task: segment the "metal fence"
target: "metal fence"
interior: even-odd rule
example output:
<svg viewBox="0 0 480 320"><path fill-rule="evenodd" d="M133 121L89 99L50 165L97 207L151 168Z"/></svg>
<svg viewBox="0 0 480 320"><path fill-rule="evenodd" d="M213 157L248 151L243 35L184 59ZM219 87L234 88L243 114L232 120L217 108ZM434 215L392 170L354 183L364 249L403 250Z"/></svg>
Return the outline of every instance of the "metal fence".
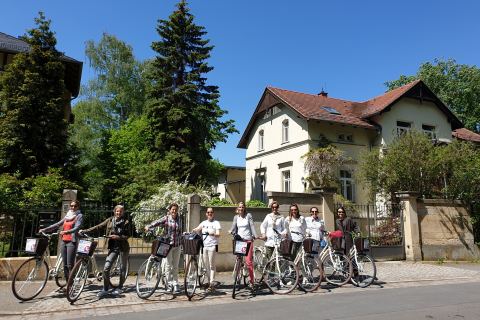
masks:
<svg viewBox="0 0 480 320"><path fill-rule="evenodd" d="M0 209L0 257L12 257L23 256L26 238L35 236L38 229L48 226L60 220L61 214L61 207L57 208L43 208L21 209L6 212ZM81 201L81 210L84 218L82 226L82 229L89 228L102 222L109 217L113 217L113 209L115 205L111 203L107 204L94 201ZM140 234L137 233L133 221L129 241L131 249L130 253L141 253L148 252L150 245L143 240ZM159 217L167 213L166 208L143 208L135 211L140 212L146 212L153 213ZM56 241L52 241L50 248L51 255L56 255L57 249ZM125 205L125 213L127 218L131 221L131 215L132 209ZM97 230L91 234L96 237L103 236L106 230ZM99 249L102 249L104 243L99 243Z"/></svg>

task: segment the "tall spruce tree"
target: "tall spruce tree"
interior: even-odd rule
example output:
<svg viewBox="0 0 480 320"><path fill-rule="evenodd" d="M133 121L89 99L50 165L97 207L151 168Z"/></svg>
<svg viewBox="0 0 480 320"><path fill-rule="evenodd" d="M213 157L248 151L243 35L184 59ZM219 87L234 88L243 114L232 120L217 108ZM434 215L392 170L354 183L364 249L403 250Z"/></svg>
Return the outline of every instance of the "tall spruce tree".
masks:
<svg viewBox="0 0 480 320"><path fill-rule="evenodd" d="M18 172L23 177L46 173L49 167L62 167L66 160L66 122L64 118L64 111L66 103L64 96L65 91L64 78L64 65L60 60L61 54L55 49L56 41L54 34L50 29L51 20L47 20L41 11L35 21L37 27L30 30L21 38L30 45L30 51L16 54L11 64L7 65L5 71L0 77L0 173L9 173Z"/></svg>
<svg viewBox="0 0 480 320"><path fill-rule="evenodd" d="M208 180L207 174L211 158L210 152L218 142L224 142L230 133L236 132L233 120L222 121L222 117L227 113L218 106L219 91L217 86L207 85L205 75L214 68L206 63L214 46L209 46L209 40L203 38L206 34L205 28L194 23L194 16L190 14L186 1L180 1L177 5L177 9L171 14L168 20L159 20L157 30L162 40L152 43L152 49L158 54L152 63L150 76L153 83L148 95L147 109L148 117L153 135L152 150L156 155L159 166L164 172L158 174L160 178L166 175L171 179L182 180L188 178L189 183L195 183Z"/></svg>

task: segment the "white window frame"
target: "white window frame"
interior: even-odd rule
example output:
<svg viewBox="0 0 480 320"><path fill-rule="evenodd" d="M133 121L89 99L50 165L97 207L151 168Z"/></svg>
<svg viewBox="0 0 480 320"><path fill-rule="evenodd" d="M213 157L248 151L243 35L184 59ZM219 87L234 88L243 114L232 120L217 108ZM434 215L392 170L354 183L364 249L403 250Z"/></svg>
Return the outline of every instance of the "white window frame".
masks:
<svg viewBox="0 0 480 320"><path fill-rule="evenodd" d="M396 130L397 136L400 136L408 132L412 129L412 123L404 121L397 121L396 124Z"/></svg>
<svg viewBox="0 0 480 320"><path fill-rule="evenodd" d="M289 170L283 170L282 173L281 178L282 176L282 192L291 192L291 171Z"/></svg>
<svg viewBox="0 0 480 320"><path fill-rule="evenodd" d="M429 137L429 138L433 140L437 138L436 133L436 126L426 124L422 124L422 129L423 133Z"/></svg>
<svg viewBox="0 0 480 320"><path fill-rule="evenodd" d="M262 128L260 131L259 129L258 142L258 150L259 152L264 150L264 131Z"/></svg>
<svg viewBox="0 0 480 320"><path fill-rule="evenodd" d="M346 170L340 170L340 189L342 196L346 199L350 201L355 202L355 185L354 180L350 171ZM350 188L350 193L349 191Z"/></svg>
<svg viewBox="0 0 480 320"><path fill-rule="evenodd" d="M282 143L288 143L289 141L289 121L290 120L286 119L282 121Z"/></svg>

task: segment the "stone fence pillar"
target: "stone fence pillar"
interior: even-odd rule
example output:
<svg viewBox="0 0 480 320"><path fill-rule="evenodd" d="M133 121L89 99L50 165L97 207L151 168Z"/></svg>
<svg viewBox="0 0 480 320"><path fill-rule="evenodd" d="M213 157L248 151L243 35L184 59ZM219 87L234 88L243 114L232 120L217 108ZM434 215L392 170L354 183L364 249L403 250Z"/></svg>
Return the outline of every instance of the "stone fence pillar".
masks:
<svg viewBox="0 0 480 320"><path fill-rule="evenodd" d="M60 219L63 219L67 213L70 208L69 206L71 202L77 200L78 191L73 189L64 189L62 195L62 202L61 215ZM57 251L57 255L59 255L60 251L61 242L61 238L59 235L58 240ZM81 211L81 207L80 205L80 209Z"/></svg>
<svg viewBox="0 0 480 320"><path fill-rule="evenodd" d="M406 260L415 261L422 261L422 253L420 241L420 234L418 217L417 204L418 193L405 191L406 192L397 192L396 195L400 200L404 208L403 213L403 225L405 248Z"/></svg>
<svg viewBox="0 0 480 320"><path fill-rule="evenodd" d="M320 193L323 199L322 204L323 218L325 225L325 229L328 231L334 231L335 229L335 214L334 195L334 191L332 190L322 190L318 193Z"/></svg>
<svg viewBox="0 0 480 320"><path fill-rule="evenodd" d="M200 200L201 200L199 195L193 194L194 195L190 195L188 199L187 210L186 224L187 228L188 229L184 231L191 231L191 230L199 225L201 221L201 209Z"/></svg>

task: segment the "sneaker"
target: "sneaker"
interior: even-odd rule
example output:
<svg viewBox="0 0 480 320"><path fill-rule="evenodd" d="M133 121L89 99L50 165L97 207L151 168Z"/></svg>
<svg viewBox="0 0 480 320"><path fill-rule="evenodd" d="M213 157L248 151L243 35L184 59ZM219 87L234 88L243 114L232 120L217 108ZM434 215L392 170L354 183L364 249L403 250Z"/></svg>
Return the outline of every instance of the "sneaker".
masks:
<svg viewBox="0 0 480 320"><path fill-rule="evenodd" d="M111 294L114 295L121 295L123 293L123 289L121 288L117 288L113 290L112 290Z"/></svg>
<svg viewBox="0 0 480 320"><path fill-rule="evenodd" d="M178 293L179 292L179 288L178 284L174 284L173 287L173 291L174 293Z"/></svg>
<svg viewBox="0 0 480 320"><path fill-rule="evenodd" d="M109 293L109 292L103 289L97 293L97 297L99 298L103 298L107 296Z"/></svg>

